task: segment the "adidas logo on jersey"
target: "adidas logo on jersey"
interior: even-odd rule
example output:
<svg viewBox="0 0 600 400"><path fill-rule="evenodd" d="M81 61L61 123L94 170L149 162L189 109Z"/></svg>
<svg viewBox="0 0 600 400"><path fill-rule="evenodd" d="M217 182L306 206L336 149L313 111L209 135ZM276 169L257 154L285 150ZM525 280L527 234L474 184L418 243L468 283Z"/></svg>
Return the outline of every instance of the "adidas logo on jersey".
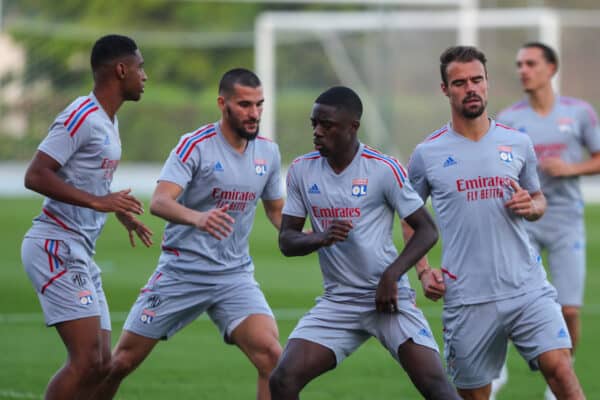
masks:
<svg viewBox="0 0 600 400"><path fill-rule="evenodd" d="M320 194L320 192L319 188L316 183L311 186L310 187L308 191L309 194Z"/></svg>
<svg viewBox="0 0 600 400"><path fill-rule="evenodd" d="M448 157L445 161L443 165L444 168L454 165L458 164L457 163L453 158L452 156L448 156Z"/></svg>
<svg viewBox="0 0 600 400"><path fill-rule="evenodd" d="M224 170L223 166L222 165L220 162L221 161L217 161L214 166L214 171L221 172L225 171Z"/></svg>

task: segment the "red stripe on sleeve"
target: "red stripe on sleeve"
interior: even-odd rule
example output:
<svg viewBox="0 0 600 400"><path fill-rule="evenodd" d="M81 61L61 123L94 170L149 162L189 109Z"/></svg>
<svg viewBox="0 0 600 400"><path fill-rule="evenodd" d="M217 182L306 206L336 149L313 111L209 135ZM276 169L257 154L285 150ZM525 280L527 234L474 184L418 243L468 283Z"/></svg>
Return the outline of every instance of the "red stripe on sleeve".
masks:
<svg viewBox="0 0 600 400"><path fill-rule="evenodd" d="M91 100L90 98L86 98L88 99L86 100L79 105L70 115L66 121L64 122L64 126L67 126L79 110L83 108L86 104L90 102Z"/></svg>
<svg viewBox="0 0 600 400"><path fill-rule="evenodd" d="M71 130L70 136L72 137L74 136L81 125L87 117L90 114L98 110L98 106L94 106L85 113L80 119L72 131Z"/></svg>

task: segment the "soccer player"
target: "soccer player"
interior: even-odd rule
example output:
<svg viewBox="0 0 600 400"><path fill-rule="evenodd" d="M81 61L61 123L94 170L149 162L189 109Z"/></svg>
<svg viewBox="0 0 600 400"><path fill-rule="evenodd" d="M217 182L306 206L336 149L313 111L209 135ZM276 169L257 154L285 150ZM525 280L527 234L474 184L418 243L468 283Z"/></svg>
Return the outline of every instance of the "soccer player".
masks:
<svg viewBox="0 0 600 400"><path fill-rule="evenodd" d="M115 395L121 381L147 357L159 340L169 338L206 311L227 343L238 345L258 370L257 399L269 399L268 377L281 354L277 327L271 310L254 277L254 266L248 250L248 240L254 219L257 203L261 199L268 218L277 229L280 225L283 204L280 171L280 156L277 144L258 135L264 98L260 79L252 72L242 68L226 71L220 82L217 103L221 113L220 121L208 124L183 136L166 161L151 201L151 212L167 220L161 254L156 268L133 306L125 323L123 332L113 352L111 370L100 391L99 398Z"/></svg>
<svg viewBox="0 0 600 400"><path fill-rule="evenodd" d="M315 152L297 158L290 167L287 180L288 192L279 239L280 250L287 256L301 256L318 250L325 291L315 306L300 321L290 336L280 362L270 378L271 393L276 400L297 399L300 391L308 382L338 365L370 337L376 337L405 370L421 394L428 399L459 399L457 394L445 377L437 346L427 322L414 302L414 295L405 273L437 242L437 231L419 196L413 191L399 162L359 142L357 137L363 105L355 92L345 87L334 87L325 91L316 99L311 115ZM392 230L395 211L414 229L414 234L399 256L392 239ZM310 217L313 231L309 233L302 232L307 213Z"/></svg>
<svg viewBox="0 0 600 400"><path fill-rule="evenodd" d="M551 81L558 69L558 58L553 49L539 42L533 42L525 44L518 52L516 65L526 97L500 113L498 120L530 136L539 161L538 170L541 186L548 204L545 216L535 223L525 224L532 243L538 251L546 249L548 253L548 263L553 285L557 288L559 302L575 349L580 335L580 325L579 310L583 302L585 275L585 232L583 214L583 201L579 183L579 176L600 173L600 131L597 115L590 105L581 100L555 95ZM589 158L584 158L584 149L590 154Z"/></svg>
<svg viewBox="0 0 600 400"><path fill-rule="evenodd" d="M135 245L133 233L137 234L145 245L151 245L151 231L132 215L144 213L142 203L130 194L130 189L111 193L110 185L121 156L121 144L116 113L124 101L140 99L147 77L143 68L143 58L135 42L127 36L109 35L101 38L94 44L91 54L91 65L94 81L93 91L87 96L79 97L58 115L31 161L25 176L25 186L45 196L42 212L33 222L22 243L22 260L26 271L36 291L44 313L46 325L55 327L68 352L66 363L48 383L45 399L88 399L94 386L103 378L110 360L110 320L107 302L102 287L99 268L93 260L96 240L104 225L107 212L114 212L129 233L131 244Z"/></svg>
<svg viewBox="0 0 600 400"><path fill-rule="evenodd" d="M431 135L415 149L409 164L409 177L416 191L425 199L430 195L439 224L443 245L442 266L445 288L443 317L445 350L448 371L464 399L488 399L492 380L498 376L504 362L509 337L533 370L539 368L554 393L561 399L582 399L584 395L571 364L571 341L556 298L556 290L548 283L539 255L530 244L525 228L525 220L538 220L543 214L546 206L537 175L535 154L531 140L526 136L487 117L488 84L485 55L474 47L456 46L446 50L440 57L441 87L450 102L451 122ZM422 279L431 279L432 269L417 271Z"/></svg>

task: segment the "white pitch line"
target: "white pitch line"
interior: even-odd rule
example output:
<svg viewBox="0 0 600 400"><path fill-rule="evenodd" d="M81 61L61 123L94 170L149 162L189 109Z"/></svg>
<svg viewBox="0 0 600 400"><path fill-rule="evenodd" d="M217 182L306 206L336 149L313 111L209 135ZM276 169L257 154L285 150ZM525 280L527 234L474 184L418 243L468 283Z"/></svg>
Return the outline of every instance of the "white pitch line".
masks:
<svg viewBox="0 0 600 400"><path fill-rule="evenodd" d="M9 389L0 389L0 397L2 398L13 399L42 399L42 395L38 395L31 393L25 392L21 392Z"/></svg>
<svg viewBox="0 0 600 400"><path fill-rule="evenodd" d="M36 323L44 323L44 318L42 313L36 312L31 313L6 313L0 314L0 324ZM294 308L282 308L273 310L277 320L284 321L293 321L297 320L305 314L310 309ZM427 318L441 318L441 311L438 307L430 306L419 306ZM581 315L591 315L595 316L600 315L600 304L586 304L581 310ZM128 312L111 312L111 318L112 322L121 323L127 319ZM207 314L204 314L198 319L203 320L208 320Z"/></svg>

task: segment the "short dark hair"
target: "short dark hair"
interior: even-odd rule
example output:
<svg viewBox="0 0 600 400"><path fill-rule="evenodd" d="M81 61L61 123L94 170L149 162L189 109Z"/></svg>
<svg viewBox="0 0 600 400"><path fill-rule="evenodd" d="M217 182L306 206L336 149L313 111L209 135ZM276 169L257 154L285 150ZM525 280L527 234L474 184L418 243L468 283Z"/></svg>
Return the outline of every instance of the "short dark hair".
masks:
<svg viewBox="0 0 600 400"><path fill-rule="evenodd" d="M450 63L455 62L467 63L476 60L480 61L483 65L487 76L486 64L487 60L483 52L472 46L453 46L446 49L440 56L440 71L442 80L445 85L447 85L447 68Z"/></svg>
<svg viewBox="0 0 600 400"><path fill-rule="evenodd" d="M247 69L243 68L236 68L228 71L223 75L220 81L219 86L219 95L228 95L234 93L234 85L238 84L239 85L247 87L256 88L262 86L261 82L257 75L253 72Z"/></svg>
<svg viewBox="0 0 600 400"><path fill-rule="evenodd" d="M93 46L91 54L91 66L93 71L95 71L100 67L118 58L126 56L134 55L138 47L134 40L126 36L114 34L109 34L98 39Z"/></svg>
<svg viewBox="0 0 600 400"><path fill-rule="evenodd" d="M535 42L530 42L526 43L521 47L522 49L527 48L537 48L541 50L544 58L549 64L554 64L558 71L558 57L554 49L547 45L543 43L533 41Z"/></svg>
<svg viewBox="0 0 600 400"><path fill-rule="evenodd" d="M361 118L363 110L363 106L360 97L350 88L342 86L336 86L328 89L321 94L315 101L315 103L325 105L333 106L340 109L343 109L349 112L357 119Z"/></svg>

